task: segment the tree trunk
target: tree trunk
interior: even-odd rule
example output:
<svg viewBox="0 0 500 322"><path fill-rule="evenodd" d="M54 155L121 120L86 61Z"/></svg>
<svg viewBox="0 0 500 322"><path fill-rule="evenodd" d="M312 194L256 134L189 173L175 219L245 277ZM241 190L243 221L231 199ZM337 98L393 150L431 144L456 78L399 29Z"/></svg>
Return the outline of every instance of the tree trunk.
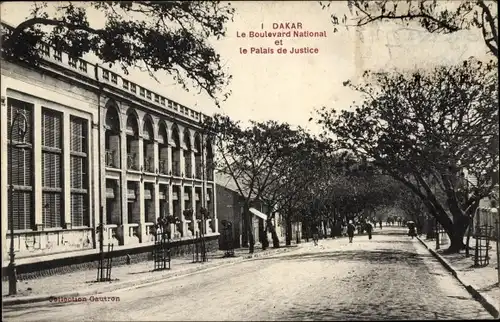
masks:
<svg viewBox="0 0 500 322"><path fill-rule="evenodd" d="M272 220L268 220L267 224L268 226L269 231L271 232L273 244L273 248L279 248L280 246L279 242L279 238L277 234L276 229L272 222ZM274 218L274 214L273 217L271 218Z"/></svg>
<svg viewBox="0 0 500 322"><path fill-rule="evenodd" d="M466 257L468 257L470 256L469 252L470 248L470 239L472 231L473 226L473 217L470 217L469 221L469 225L467 231L466 248Z"/></svg>
<svg viewBox="0 0 500 322"><path fill-rule="evenodd" d="M450 246L446 251L446 253L458 253L466 247L464 243L464 238L467 228L469 225L469 217L461 215L458 215L454 217L453 222L451 226L444 226L445 230L449 237L451 242Z"/></svg>
<svg viewBox="0 0 500 322"><path fill-rule="evenodd" d="M248 205L244 205L244 210L242 216L243 221L242 238L242 242L241 247L249 247L248 241L249 223L248 219L249 215L248 216L249 210L247 209L249 209Z"/></svg>
<svg viewBox="0 0 500 322"><path fill-rule="evenodd" d="M244 241L243 246L244 247L249 247L249 253L253 253L254 252L254 248L255 242L253 228L253 221L252 214L249 210L249 205L245 203L244 210L244 215L243 215L245 227L244 231L246 231L248 239ZM245 242L247 242L246 246Z"/></svg>
<svg viewBox="0 0 500 322"><path fill-rule="evenodd" d="M292 227L291 216L292 215L288 214L286 220L286 245L289 246L291 245L292 233Z"/></svg>
<svg viewBox="0 0 500 322"><path fill-rule="evenodd" d="M252 214L248 211L248 213L249 219L248 217L249 225L248 236L249 248L249 252L250 254L254 253L255 239L254 237L253 226Z"/></svg>

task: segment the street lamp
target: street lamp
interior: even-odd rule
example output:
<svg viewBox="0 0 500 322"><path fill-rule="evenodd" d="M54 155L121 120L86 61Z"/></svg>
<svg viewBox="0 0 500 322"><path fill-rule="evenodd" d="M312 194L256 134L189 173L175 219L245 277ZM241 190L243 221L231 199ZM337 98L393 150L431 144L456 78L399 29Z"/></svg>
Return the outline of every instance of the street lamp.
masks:
<svg viewBox="0 0 500 322"><path fill-rule="evenodd" d="M14 238L14 208L12 204L13 200L14 185L13 176L13 147L22 148L26 148L30 146L24 140L28 126L28 121L26 116L23 112L16 111L16 113L12 119L10 130L9 161L10 187L9 185L9 202L11 203L10 224L10 248L9 253L10 261L8 266L9 276L9 295L13 295L17 294L17 279L15 259ZM18 134L18 142L14 143L13 140L13 134L15 128Z"/></svg>

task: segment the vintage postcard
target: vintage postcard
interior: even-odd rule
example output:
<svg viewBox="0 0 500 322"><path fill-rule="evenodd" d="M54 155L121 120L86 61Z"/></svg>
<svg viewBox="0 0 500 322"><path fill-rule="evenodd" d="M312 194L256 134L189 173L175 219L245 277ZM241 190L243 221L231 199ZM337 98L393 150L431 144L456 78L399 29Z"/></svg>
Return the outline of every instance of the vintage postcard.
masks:
<svg viewBox="0 0 500 322"><path fill-rule="evenodd" d="M2 321L302 321L498 319L500 306L499 225L498 2L488 0L333 1L93 1L1 2L0 200L2 260Z"/></svg>

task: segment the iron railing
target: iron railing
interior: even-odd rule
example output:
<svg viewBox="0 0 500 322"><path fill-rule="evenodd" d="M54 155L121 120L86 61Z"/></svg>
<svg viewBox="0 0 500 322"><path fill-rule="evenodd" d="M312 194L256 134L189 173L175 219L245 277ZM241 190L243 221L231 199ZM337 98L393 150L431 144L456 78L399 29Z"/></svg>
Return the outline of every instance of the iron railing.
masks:
<svg viewBox="0 0 500 322"><path fill-rule="evenodd" d="M192 169L191 162L185 162L185 166L184 173L185 177L191 178L192 176Z"/></svg>
<svg viewBox="0 0 500 322"><path fill-rule="evenodd" d="M106 167L109 167L116 168L115 161L115 155L116 151L112 150L106 150L105 153L105 163Z"/></svg>
<svg viewBox="0 0 500 322"><path fill-rule="evenodd" d="M136 154L134 153L128 153L127 156L127 166L129 170L138 170L138 166L136 160Z"/></svg>
<svg viewBox="0 0 500 322"><path fill-rule="evenodd" d="M144 171L147 172L154 172L154 166L153 158L151 157L145 157L144 160Z"/></svg>
<svg viewBox="0 0 500 322"><path fill-rule="evenodd" d="M168 161L166 160L160 160L159 169L160 173L163 174L168 174Z"/></svg>
<svg viewBox="0 0 500 322"><path fill-rule="evenodd" d="M180 163L178 161L174 161L172 164L172 174L175 176L179 176L181 175L180 170Z"/></svg>

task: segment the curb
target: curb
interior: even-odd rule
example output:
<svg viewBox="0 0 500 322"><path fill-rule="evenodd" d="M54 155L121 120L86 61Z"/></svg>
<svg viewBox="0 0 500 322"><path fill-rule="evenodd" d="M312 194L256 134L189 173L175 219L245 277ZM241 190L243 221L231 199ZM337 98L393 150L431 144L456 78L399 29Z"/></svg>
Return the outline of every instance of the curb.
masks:
<svg viewBox="0 0 500 322"><path fill-rule="evenodd" d="M152 278L145 278L142 280L125 281L121 283L114 284L98 289L91 289L82 291L59 293L48 295L29 296L14 298L3 298L1 303L5 306L9 306L48 301L54 298L62 297L66 298L75 297L80 297L105 293L112 292L130 290L153 285L158 284L167 280L175 279L188 276L207 271L213 270L217 268L229 266L238 263L250 261L256 258L272 255L276 255L282 253L290 251L289 248L285 246L275 251L270 251L238 257L219 264L205 265L182 271L178 273L152 280ZM298 250L301 246L296 246L291 251Z"/></svg>
<svg viewBox="0 0 500 322"><path fill-rule="evenodd" d="M478 288L471 285L467 285L452 266L451 266L449 262L431 248L423 241L417 235L417 238L424 247L427 248L432 255L459 281L472 296L476 300L497 320L500 316L500 309L495 305L493 300L487 296L480 293L477 289Z"/></svg>

